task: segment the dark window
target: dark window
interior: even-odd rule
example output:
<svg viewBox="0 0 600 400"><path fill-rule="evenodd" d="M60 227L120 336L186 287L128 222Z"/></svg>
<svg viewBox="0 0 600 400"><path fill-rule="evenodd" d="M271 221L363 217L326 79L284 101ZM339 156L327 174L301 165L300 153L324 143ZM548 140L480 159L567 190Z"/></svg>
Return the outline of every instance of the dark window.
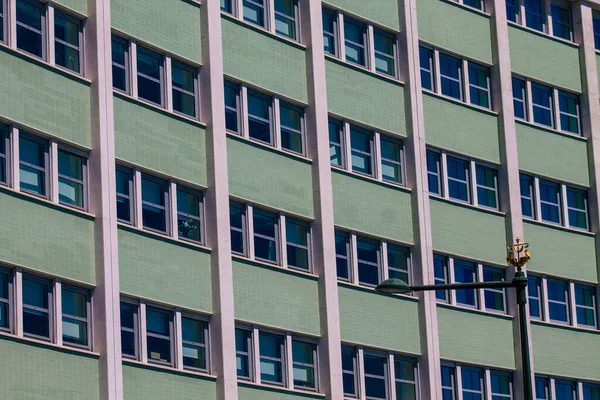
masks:
<svg viewBox="0 0 600 400"><path fill-rule="evenodd" d="M324 52L333 56L337 56L337 17L335 12L329 10L323 9L322 14L323 34L324 48Z"/></svg>
<svg viewBox="0 0 600 400"><path fill-rule="evenodd" d="M596 311L596 289L592 286L577 284L575 286L575 296L576 308L577 324L579 325L596 327L595 317Z"/></svg>
<svg viewBox="0 0 600 400"><path fill-rule="evenodd" d="M463 4L477 9L483 11L484 11L484 2L481 0L463 0Z"/></svg>
<svg viewBox="0 0 600 400"><path fill-rule="evenodd" d="M254 236L254 247L255 257L258 259L278 263L277 235L278 227L278 219L277 215L264 211L255 209L253 214Z"/></svg>
<svg viewBox="0 0 600 400"><path fill-rule="evenodd" d="M84 291L72 289L63 285L62 288L62 322L63 342L86 347L88 346L88 336L89 294Z"/></svg>
<svg viewBox="0 0 600 400"><path fill-rule="evenodd" d="M448 276L447 257L439 255L434 255L434 277L436 285L444 284L448 284ZM436 299L446 302L448 301L448 294L446 290L436 290Z"/></svg>
<svg viewBox="0 0 600 400"><path fill-rule="evenodd" d="M350 277L349 269L350 265L350 260L349 256L350 252L350 245L348 235L347 233L339 231L335 231L335 238L336 260L337 275L338 279L349 281Z"/></svg>
<svg viewBox="0 0 600 400"><path fill-rule="evenodd" d="M519 0L507 0L506 3L506 8L507 20L510 21L515 22L515 23L519 22L520 13L520 9Z"/></svg>
<svg viewBox="0 0 600 400"><path fill-rule="evenodd" d="M283 336L259 332L259 339L260 365L260 374L261 382L268 383L283 384L284 369L283 365L284 343Z"/></svg>
<svg viewBox="0 0 600 400"><path fill-rule="evenodd" d="M583 400L596 400L600 399L600 386L596 385L588 384L584 383L583 386Z"/></svg>
<svg viewBox="0 0 600 400"><path fill-rule="evenodd" d="M531 86L532 94L533 116L533 122L550 127L554 127L553 118L552 89L547 87L532 83Z"/></svg>
<svg viewBox="0 0 600 400"><path fill-rule="evenodd" d="M137 51L137 69L138 97L140 98L161 106L163 105L163 57L157 53L138 46Z"/></svg>
<svg viewBox="0 0 600 400"><path fill-rule="evenodd" d="M600 50L600 19L593 18L593 22L594 40L595 48L596 50Z"/></svg>
<svg viewBox="0 0 600 400"><path fill-rule="evenodd" d="M251 348L251 332L245 329L235 328L236 352L237 376L241 378L250 379L251 377L251 364L250 362L251 358L250 354Z"/></svg>
<svg viewBox="0 0 600 400"><path fill-rule="evenodd" d="M265 7L264 0L243 0L243 17L245 21L255 24L262 27L265 27Z"/></svg>
<svg viewBox="0 0 600 400"><path fill-rule="evenodd" d="M544 32L545 21L544 12L544 2L541 0L524 0L526 24L527 27L540 31Z"/></svg>
<svg viewBox="0 0 600 400"><path fill-rule="evenodd" d="M293 0L274 0L275 20L275 32L283 36L296 40L297 38L297 3Z"/></svg>
<svg viewBox="0 0 600 400"><path fill-rule="evenodd" d="M366 397L369 399L387 399L388 374L387 357L382 357L374 355L366 354L364 356L364 373Z"/></svg>
<svg viewBox="0 0 600 400"><path fill-rule="evenodd" d="M232 0L220 0L220 6L221 10L231 14L233 13L232 2Z"/></svg>
<svg viewBox="0 0 600 400"><path fill-rule="evenodd" d="M184 367L193 369L207 371L207 333L207 325L205 322L195 319L182 316L181 320L182 330L182 343L183 363Z"/></svg>
<svg viewBox="0 0 600 400"><path fill-rule="evenodd" d="M427 152L427 160L428 182L428 188L429 192L434 194L441 195L441 185L440 162L440 154L429 150Z"/></svg>
<svg viewBox="0 0 600 400"><path fill-rule="evenodd" d="M7 170L8 162L7 155L9 152L10 147L9 138L8 127L0 124L0 183L7 184Z"/></svg>
<svg viewBox="0 0 600 400"><path fill-rule="evenodd" d="M54 23L55 27L55 61L57 65L64 67L77 73L81 71L81 45L80 41L81 37L81 23L75 19L55 11Z"/></svg>
<svg viewBox="0 0 600 400"><path fill-rule="evenodd" d="M396 245L391 244L387 243L387 261L388 275L390 279L393 278L399 279L407 283L410 283L410 278L408 269L409 253L409 249Z"/></svg>
<svg viewBox="0 0 600 400"><path fill-rule="evenodd" d="M556 379L555 382L555 392L557 400L573 400L577 399L576 389L577 385L575 382L566 380L560 380Z"/></svg>
<svg viewBox="0 0 600 400"><path fill-rule="evenodd" d="M189 67L173 62L172 65L172 88L173 110L191 117L196 117L196 71Z"/></svg>
<svg viewBox="0 0 600 400"><path fill-rule="evenodd" d="M440 53L439 56L441 87L441 94L460 100L462 100L462 62L460 59L444 54Z"/></svg>
<svg viewBox="0 0 600 400"><path fill-rule="evenodd" d="M4 270L0 270L0 330L11 330L11 317L12 312L11 303L11 291L12 287L11 280L11 274Z"/></svg>
<svg viewBox="0 0 600 400"><path fill-rule="evenodd" d="M572 40L571 17L569 8L562 7L552 3L551 8L553 35L560 38L567 40Z"/></svg>
<svg viewBox="0 0 600 400"><path fill-rule="evenodd" d="M58 188L59 202L63 204L74 206L80 208L85 208L86 181L85 177L86 169L86 158L60 149L58 151Z"/></svg>
<svg viewBox="0 0 600 400"><path fill-rule="evenodd" d="M476 180L478 205L490 208L496 209L498 208L497 193L497 169L486 167L480 165L476 165Z"/></svg>
<svg viewBox="0 0 600 400"><path fill-rule="evenodd" d="M526 82L520 79L514 78L512 80L513 100L514 112L515 118L522 119L527 119L527 114L526 91Z"/></svg>
<svg viewBox="0 0 600 400"><path fill-rule="evenodd" d="M35 1L21 0L16 0L16 20L17 48L40 58L44 56L45 16L44 5Z"/></svg>
<svg viewBox="0 0 600 400"><path fill-rule="evenodd" d="M453 367L441 365L442 387L442 400L455 400L455 371Z"/></svg>
<svg viewBox="0 0 600 400"><path fill-rule="evenodd" d="M167 199L168 195L167 186L167 182L142 174L142 217L143 227L148 229L166 233L167 231Z"/></svg>
<svg viewBox="0 0 600 400"><path fill-rule="evenodd" d="M137 305L125 302L120 302L120 309L121 333L121 350L123 356L137 358L138 356L138 309Z"/></svg>
<svg viewBox="0 0 600 400"><path fill-rule="evenodd" d="M377 241L361 237L357 237L357 247L358 269L358 279L359 283L370 285L378 285L380 279L379 264L380 266L379 255L379 244Z"/></svg>
<svg viewBox="0 0 600 400"><path fill-rule="evenodd" d="M427 48L421 47L419 49L420 64L421 84L423 89L434 90L433 57L433 51Z"/></svg>
<svg viewBox="0 0 600 400"><path fill-rule="evenodd" d="M112 66L113 84L113 88L126 92L128 89L128 70L129 66L128 45L125 40L115 36L112 36Z"/></svg>
<svg viewBox="0 0 600 400"><path fill-rule="evenodd" d="M164 364L172 364L172 355L173 317L171 312L147 307L146 311L147 351L148 361Z"/></svg>
<svg viewBox="0 0 600 400"><path fill-rule="evenodd" d="M394 355L395 385L397 399L404 400L417 400L416 375L416 362L411 360L404 359Z"/></svg>
<svg viewBox="0 0 600 400"><path fill-rule="evenodd" d="M557 223L561 223L560 189L560 185L552 182L539 180L539 190L541 213L541 217L542 221Z"/></svg>
<svg viewBox="0 0 600 400"><path fill-rule="evenodd" d="M570 227L585 229L588 229L587 206L587 192L583 190L570 187L567 187L567 197L568 219Z"/></svg>
<svg viewBox="0 0 600 400"><path fill-rule="evenodd" d="M533 178L527 175L520 174L520 188L521 202L522 214L524 217L535 218L533 190Z"/></svg>
<svg viewBox="0 0 600 400"><path fill-rule="evenodd" d="M330 152L330 163L340 167L344 167L343 136L343 131L342 124L340 121L329 119L328 128L329 132Z"/></svg>
<svg viewBox="0 0 600 400"><path fill-rule="evenodd" d="M504 299L505 295L505 290L502 288L489 288L484 290L484 294L485 308L488 310L505 311L505 303ZM486 282L494 281L496 282L505 280L505 273L503 269L494 267L484 266L483 269L483 281Z"/></svg>
<svg viewBox="0 0 600 400"><path fill-rule="evenodd" d="M225 108L226 128L227 130L239 133L239 108L240 101L239 94L239 90L238 86L232 83L225 82L224 90L225 104Z"/></svg>
<svg viewBox="0 0 600 400"><path fill-rule="evenodd" d="M390 138L384 136L380 136L381 158L382 180L400 183L402 183L403 179L402 170L402 145L400 141Z"/></svg>
<svg viewBox="0 0 600 400"><path fill-rule="evenodd" d="M476 276L476 265L470 262L454 259L454 278L456 283L472 283L477 281ZM455 291L456 297L456 301L458 304L475 307L477 303L476 289L461 289Z"/></svg>
<svg viewBox="0 0 600 400"><path fill-rule="evenodd" d="M469 86L470 100L471 104L477 105L486 108L491 108L490 99L489 68L471 63L468 64L469 75Z"/></svg>
<svg viewBox="0 0 600 400"><path fill-rule="evenodd" d="M303 111L297 107L281 102L280 103L280 125L281 147L296 153L303 154Z"/></svg>
<svg viewBox="0 0 600 400"><path fill-rule="evenodd" d="M361 173L373 176L373 136L372 132L353 126L350 129L350 134L352 161L352 171Z"/></svg>
<svg viewBox="0 0 600 400"><path fill-rule="evenodd" d="M548 279L547 282L548 298L549 318L552 321L569 323L569 314L568 285L566 282L554 279Z"/></svg>
<svg viewBox="0 0 600 400"><path fill-rule="evenodd" d="M446 162L447 168L448 190L449 198L465 202L469 202L470 198L469 193L469 161L458 159L451 157L447 157Z"/></svg>
<svg viewBox="0 0 600 400"><path fill-rule="evenodd" d="M287 262L288 266L305 270L309 270L310 266L309 239L309 229L307 224L287 217L286 224Z"/></svg>
<svg viewBox="0 0 600 400"><path fill-rule="evenodd" d="M536 396L536 400L546 400L550 399L549 384L548 379L546 378L535 377Z"/></svg>
<svg viewBox="0 0 600 400"><path fill-rule="evenodd" d="M395 57L395 51L396 43L392 34L375 29L374 32L374 43L375 65L376 71L394 77L396 76Z"/></svg>
<svg viewBox="0 0 600 400"><path fill-rule="evenodd" d="M542 320L542 293L541 278L533 275L528 275L528 297L530 316L533 319Z"/></svg>
<svg viewBox="0 0 600 400"><path fill-rule="evenodd" d="M201 212L202 202L201 195L193 190L181 187L181 189L178 184L177 195L177 213L178 235L179 238L198 242L202 242L202 227Z"/></svg>
<svg viewBox="0 0 600 400"><path fill-rule="evenodd" d="M354 348L342 346L342 361L343 383L343 390L344 394L353 396L357 396L357 356L356 351Z"/></svg>
<svg viewBox="0 0 600 400"><path fill-rule="evenodd" d="M232 252L239 253L245 255L246 253L246 237L245 239L246 231L245 226L246 223L245 208L242 204L230 202L230 220L231 248Z"/></svg>
<svg viewBox="0 0 600 400"><path fill-rule="evenodd" d="M579 101L578 96L560 91L558 92L559 100L559 109L560 127L562 131L568 132L576 134L580 134L579 123Z"/></svg>
<svg viewBox="0 0 600 400"><path fill-rule="evenodd" d="M43 196L47 194L46 188L47 184L46 179L47 157L48 159L47 149L47 145L45 141L39 140L20 134L19 139L20 189L24 191Z"/></svg>
<svg viewBox="0 0 600 400"><path fill-rule="evenodd" d="M345 47L346 61L364 66L367 65L365 54L366 32L366 28L365 24L349 18L345 18L344 23Z"/></svg>
<svg viewBox="0 0 600 400"><path fill-rule="evenodd" d="M464 400L480 400L484 399L483 386L483 375L481 369L463 367L461 370L462 390L462 396Z"/></svg>
<svg viewBox="0 0 600 400"><path fill-rule="evenodd" d="M0 2L0 41L4 41L5 34L4 33L5 25L6 27L5 20L5 16L6 14L4 8L4 1Z"/></svg>
<svg viewBox="0 0 600 400"><path fill-rule="evenodd" d="M45 281L24 275L22 279L23 315L23 331L25 336L31 336L48 340L51 339L50 317L51 291L50 282Z"/></svg>
<svg viewBox="0 0 600 400"><path fill-rule="evenodd" d="M316 389L316 345L296 340L292 340L292 348L293 380L295 388Z"/></svg>
<svg viewBox="0 0 600 400"><path fill-rule="evenodd" d="M132 171L126 168L117 166L116 171L116 190L117 212L117 219L123 222L131 223L132 219L132 194L133 188Z"/></svg>
<svg viewBox="0 0 600 400"><path fill-rule="evenodd" d="M271 130L271 102L270 98L254 92L248 91L247 99L248 103L248 117L249 137L257 140L271 144L272 143Z"/></svg>

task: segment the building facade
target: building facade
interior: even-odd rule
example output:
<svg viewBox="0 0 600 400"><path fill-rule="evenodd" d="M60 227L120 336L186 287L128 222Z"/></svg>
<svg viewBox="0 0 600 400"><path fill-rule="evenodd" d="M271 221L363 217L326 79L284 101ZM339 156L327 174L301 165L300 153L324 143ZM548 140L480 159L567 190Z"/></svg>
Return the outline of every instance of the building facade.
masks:
<svg viewBox="0 0 600 400"><path fill-rule="evenodd" d="M515 271L506 265L506 246L519 238L530 243L533 257L528 264L528 325L536 399L600 400L599 262L600 114L599 74L600 2L545 0L199 0L0 0L0 399L216 399L220 400L371 399L523 399L521 348L514 290L473 290L385 295L372 290L382 280L396 276L414 285L511 279Z"/></svg>

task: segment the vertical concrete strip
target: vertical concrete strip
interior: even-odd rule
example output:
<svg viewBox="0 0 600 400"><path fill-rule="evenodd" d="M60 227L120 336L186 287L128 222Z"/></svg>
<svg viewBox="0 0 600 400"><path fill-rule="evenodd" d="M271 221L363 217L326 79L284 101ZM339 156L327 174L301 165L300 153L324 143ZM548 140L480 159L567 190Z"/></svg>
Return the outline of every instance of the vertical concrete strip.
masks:
<svg viewBox="0 0 600 400"><path fill-rule="evenodd" d="M227 149L224 103L224 89L221 26L220 4L217 0L204 1L201 7L201 26L202 66L200 73L200 85L202 89L201 108L201 119L207 122L206 137L208 187L205 198L207 237L207 244L211 249L211 269L213 316L211 323L211 349L213 373L217 376L217 400L237 400L237 374L235 352L235 333L233 279L230 236Z"/></svg>
<svg viewBox="0 0 600 400"><path fill-rule="evenodd" d="M114 128L111 50L111 37L110 4L109 0L88 0L89 14L85 30L85 55L86 75L91 81L91 117L92 149L89 160L90 168L90 210L95 215L94 234L95 245L96 285L93 304L93 349L99 353L100 399L123 399L122 365L121 361L118 250L116 202Z"/></svg>
<svg viewBox="0 0 600 400"><path fill-rule="evenodd" d="M420 75L419 44L417 22L417 0L399 2L400 19L403 26L401 34L401 47L404 51L400 54L406 54L406 62L402 66L402 77L405 82L404 90L407 91L405 106L407 137L406 145L407 183L412 190L411 199L413 210L414 242L413 263L415 284L434 284L433 253L429 197L427 183L426 148L423 106ZM419 320L421 336L420 380L422 398L435 399L441 398L441 374L439 341L435 292L430 291L419 293Z"/></svg>
<svg viewBox="0 0 600 400"><path fill-rule="evenodd" d="M308 155L312 160L313 195L315 208L315 220L313 224L313 239L315 272L319 275L320 319L321 329L321 339L319 349L321 390L329 400L343 400L341 353L341 342L334 230L332 185L329 148L326 78L322 30L321 0L308 0L302 3L304 7L301 23L303 30L302 42L307 46L306 59L308 74L308 106L306 110L306 123Z"/></svg>

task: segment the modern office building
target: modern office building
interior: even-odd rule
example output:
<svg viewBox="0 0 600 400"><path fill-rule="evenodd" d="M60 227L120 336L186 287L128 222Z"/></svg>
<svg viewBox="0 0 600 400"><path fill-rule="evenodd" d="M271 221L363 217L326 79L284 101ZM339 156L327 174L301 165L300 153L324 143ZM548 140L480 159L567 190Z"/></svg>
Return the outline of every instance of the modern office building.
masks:
<svg viewBox="0 0 600 400"><path fill-rule="evenodd" d="M385 295L373 291L378 282L394 276L413 284L455 283L511 279L515 271L505 263L506 247L518 238L530 243L527 330L537 400L600 400L599 260L600 196L600 13L598 1L508 0L168 0L0 0L0 399L287 400L325 399L490 400L523 399L521 347L514 289Z"/></svg>

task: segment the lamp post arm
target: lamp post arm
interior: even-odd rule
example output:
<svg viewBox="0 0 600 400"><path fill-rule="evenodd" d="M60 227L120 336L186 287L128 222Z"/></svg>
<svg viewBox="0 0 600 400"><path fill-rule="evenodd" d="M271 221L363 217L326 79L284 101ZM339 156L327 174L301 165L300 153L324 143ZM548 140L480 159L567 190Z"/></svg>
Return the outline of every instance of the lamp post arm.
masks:
<svg viewBox="0 0 600 400"><path fill-rule="evenodd" d="M499 288L516 287L517 285L512 281L490 281L488 282L480 282L466 283L450 284L428 285L420 285L410 286L410 289L414 291L421 291L444 290L476 289L495 288Z"/></svg>

